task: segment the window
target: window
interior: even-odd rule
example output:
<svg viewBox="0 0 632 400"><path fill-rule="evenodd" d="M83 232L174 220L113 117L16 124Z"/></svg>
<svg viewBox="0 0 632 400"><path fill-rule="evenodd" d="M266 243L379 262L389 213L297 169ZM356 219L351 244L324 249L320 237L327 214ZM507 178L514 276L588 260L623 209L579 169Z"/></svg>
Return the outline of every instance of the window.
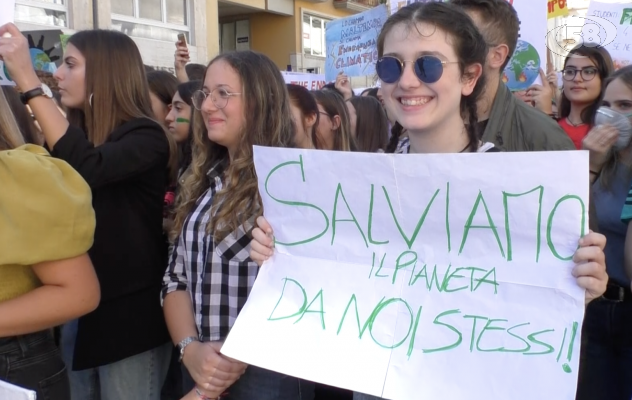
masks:
<svg viewBox="0 0 632 400"><path fill-rule="evenodd" d="M112 20L112 28L120 31L130 36L140 37L175 42L179 33L184 33L187 37L187 41L191 44L189 16L189 0L111 0Z"/></svg>
<svg viewBox="0 0 632 400"><path fill-rule="evenodd" d="M330 20L325 19L307 14L303 14L303 27L302 31L303 39L303 48L304 54L322 57L326 57L326 52L325 31L327 24Z"/></svg>
<svg viewBox="0 0 632 400"><path fill-rule="evenodd" d="M62 27L68 27L68 19L67 0L16 0L15 11L15 20L17 21L35 24Z"/></svg>

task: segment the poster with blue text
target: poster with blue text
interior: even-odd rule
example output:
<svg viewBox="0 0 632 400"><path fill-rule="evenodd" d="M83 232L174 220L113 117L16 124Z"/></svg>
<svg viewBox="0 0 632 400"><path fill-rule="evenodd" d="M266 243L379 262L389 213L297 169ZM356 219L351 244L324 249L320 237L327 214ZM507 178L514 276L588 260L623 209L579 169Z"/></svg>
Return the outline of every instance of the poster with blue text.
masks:
<svg viewBox="0 0 632 400"><path fill-rule="evenodd" d="M366 76L375 74L375 64L377 60L377 49L376 45L378 36L384 23L388 17L388 11L386 5L380 5L370 10L347 18L334 20L326 25L326 36L327 58L325 69L325 76L327 81L333 81L339 72L343 72L349 76Z"/></svg>

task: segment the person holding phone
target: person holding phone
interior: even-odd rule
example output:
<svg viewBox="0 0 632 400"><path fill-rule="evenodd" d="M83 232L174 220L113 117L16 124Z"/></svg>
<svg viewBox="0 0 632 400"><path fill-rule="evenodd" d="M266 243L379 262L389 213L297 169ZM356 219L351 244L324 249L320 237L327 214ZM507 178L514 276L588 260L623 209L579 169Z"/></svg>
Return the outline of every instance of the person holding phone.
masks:
<svg viewBox="0 0 632 400"><path fill-rule="evenodd" d="M183 32L178 35L178 40L176 43L176 50L174 56L174 65L177 78L180 83L188 82L189 78L185 68L187 63L190 61L190 57L187 43L186 36Z"/></svg>

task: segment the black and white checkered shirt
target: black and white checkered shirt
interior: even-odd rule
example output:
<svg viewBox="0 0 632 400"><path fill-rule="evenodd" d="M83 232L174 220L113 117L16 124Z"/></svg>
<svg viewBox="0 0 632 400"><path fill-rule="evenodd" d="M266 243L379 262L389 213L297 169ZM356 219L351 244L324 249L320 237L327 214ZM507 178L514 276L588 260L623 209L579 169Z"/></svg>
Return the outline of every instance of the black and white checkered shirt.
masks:
<svg viewBox="0 0 632 400"><path fill-rule="evenodd" d="M211 217L210 212L214 195L222 189L222 176L225 164L218 164L209 171L210 188L199 199L193 211L186 219L176 244L172 250L168 267L163 281L162 300L169 293L180 290L189 292L193 304L194 316L200 340L205 341L225 340L246 300L255 281L258 271L258 265L249 258L251 238L246 234L252 225L252 219L246 229L241 227L219 243L215 243L212 236L206 233L206 227Z"/></svg>

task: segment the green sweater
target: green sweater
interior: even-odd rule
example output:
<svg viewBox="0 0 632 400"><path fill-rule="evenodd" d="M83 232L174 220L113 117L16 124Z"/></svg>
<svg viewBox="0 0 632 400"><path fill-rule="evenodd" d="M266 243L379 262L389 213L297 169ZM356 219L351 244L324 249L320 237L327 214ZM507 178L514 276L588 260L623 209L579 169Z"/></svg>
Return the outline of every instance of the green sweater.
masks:
<svg viewBox="0 0 632 400"><path fill-rule="evenodd" d="M517 99L506 86L503 82L500 82L493 104L488 122L482 138L482 142L491 142L505 151L539 151L562 150L576 150L573 142L553 118Z"/></svg>

